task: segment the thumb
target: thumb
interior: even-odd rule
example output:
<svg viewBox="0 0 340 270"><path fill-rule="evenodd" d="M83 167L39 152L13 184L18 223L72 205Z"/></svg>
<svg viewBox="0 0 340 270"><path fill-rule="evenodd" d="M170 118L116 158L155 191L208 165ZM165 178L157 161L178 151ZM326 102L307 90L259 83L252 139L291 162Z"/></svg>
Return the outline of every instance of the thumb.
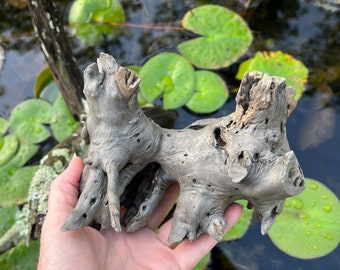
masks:
<svg viewBox="0 0 340 270"><path fill-rule="evenodd" d="M49 222L51 218L51 220L61 224L54 224L57 225L62 225L66 218L76 205L78 196L78 190L79 182L82 172L84 166L80 157L74 156L71 161L69 165L64 172L55 178L51 185L49 197L48 202L48 213L45 222Z"/></svg>

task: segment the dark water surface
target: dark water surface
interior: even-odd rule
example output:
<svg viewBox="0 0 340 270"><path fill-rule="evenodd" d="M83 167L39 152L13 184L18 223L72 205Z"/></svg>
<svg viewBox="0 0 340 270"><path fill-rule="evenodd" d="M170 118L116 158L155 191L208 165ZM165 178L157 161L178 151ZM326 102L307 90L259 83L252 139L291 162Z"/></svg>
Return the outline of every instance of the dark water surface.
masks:
<svg viewBox="0 0 340 270"><path fill-rule="evenodd" d="M310 72L305 92L287 123L288 140L298 159L306 177L316 179L328 186L339 198L340 192L340 63L340 11L331 11L313 4L318 1L287 0L283 1L267 1L247 11L242 10L239 6L232 5L230 1L166 1L147 0L143 1L122 1L127 16L126 21L130 23L145 24L179 21L188 9L202 3L212 3L224 5L240 12L247 21L254 34L254 41L248 56L259 50L281 50L292 55L303 62ZM33 33L28 9L18 10L1 1L0 6L0 43L6 48L6 61L0 76L0 116L8 117L14 106L24 100L33 96L34 82L41 69L45 67L46 63ZM258 223L253 222L247 234L240 240L229 243L222 243L214 251L214 257L227 257L237 269L340 269L340 248L322 258L311 260L300 260L289 256L278 250L267 237L260 234L260 227ZM122 65L133 64L140 65L153 54L163 51L176 51L176 45L188 37L187 33L168 30L154 30L129 27L122 31L117 39L105 42L97 47L84 46L74 39L71 39L73 49L82 70L88 63L93 62L101 51L111 53ZM178 109L179 117L175 128L180 128L202 117L215 117L225 115L234 111L235 104L234 100L235 94L231 95L225 106L213 115L205 116L192 115L183 109ZM239 81L233 79L237 70L237 63L228 69L221 71L220 75L224 77L230 89L238 88ZM66 18L69 1L59 1ZM228 269L217 260L212 269Z"/></svg>

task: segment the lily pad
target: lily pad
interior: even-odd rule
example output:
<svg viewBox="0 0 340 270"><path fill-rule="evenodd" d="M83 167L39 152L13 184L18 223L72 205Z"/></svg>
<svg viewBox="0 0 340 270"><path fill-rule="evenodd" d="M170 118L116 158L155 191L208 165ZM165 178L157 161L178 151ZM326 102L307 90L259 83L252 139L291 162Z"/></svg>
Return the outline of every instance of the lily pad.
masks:
<svg viewBox="0 0 340 270"><path fill-rule="evenodd" d="M190 63L184 58L178 54L166 52L157 55L148 60L141 69L139 75L141 79L140 87L141 89L140 94L145 101L151 103L159 97L163 96L163 107L166 109L172 109L180 107L187 103L195 91L196 82L194 69Z"/></svg>
<svg viewBox="0 0 340 270"><path fill-rule="evenodd" d="M196 91L194 94L186 104L189 109L197 113L211 113L219 109L226 101L228 97L228 90L224 82L217 74L210 71L198 71L195 73L196 77Z"/></svg>
<svg viewBox="0 0 340 270"><path fill-rule="evenodd" d="M36 171L38 170L39 166L38 165L34 166L26 166L19 169L11 176L6 181L0 180L0 189L2 193L0 200L0 205L6 207L4 206L9 206L15 204L17 205L26 202L30 183Z"/></svg>
<svg viewBox="0 0 340 270"><path fill-rule="evenodd" d="M30 99L21 103L14 108L11 114L10 123L13 133L17 134L21 138L25 139L33 143L38 143L43 141L49 137L51 133L41 124L50 124L55 122L56 118L55 113L51 104L46 101L35 99Z"/></svg>
<svg viewBox="0 0 340 270"><path fill-rule="evenodd" d="M2 117L0 117L0 136L6 133L7 130L9 126L9 121Z"/></svg>
<svg viewBox="0 0 340 270"><path fill-rule="evenodd" d="M197 67L209 69L217 69L229 66L236 61L245 53L252 42L253 37L245 21L236 13L226 8L216 5L205 5L193 9L187 12L182 20L182 26L186 29L202 36L179 44L178 48L182 55Z"/></svg>
<svg viewBox="0 0 340 270"><path fill-rule="evenodd" d="M75 27L75 32L76 36L83 40L89 45L95 45L100 43L103 39L103 35L110 36L112 35L112 31L118 26L111 25L108 23L123 23L125 20L125 15L124 10L118 0L110 0L106 1L98 0L76 0L73 4L70 10L69 15L69 22L71 26Z"/></svg>
<svg viewBox="0 0 340 270"><path fill-rule="evenodd" d="M30 142L26 142L28 141L23 139L19 138L19 148L15 155L8 162L5 166L1 167L0 168L1 172L8 170L12 171L17 169L18 168L23 166L29 159L33 157L33 156L39 149L39 147ZM1 177L0 180L1 182Z"/></svg>
<svg viewBox="0 0 340 270"><path fill-rule="evenodd" d="M308 76L308 70L303 63L296 59L292 56L279 51L274 52L260 52L256 53L255 57L246 61L242 62L237 73L236 78L241 80L243 76L246 71L259 71L268 74L272 76L278 76L286 78L286 82L288 86L294 87L296 91L295 99L298 100L301 96L304 91L304 84L306 83Z"/></svg>
<svg viewBox="0 0 340 270"><path fill-rule="evenodd" d="M17 152L19 147L19 140L16 134L10 134L8 135L0 138L0 167L5 165L10 159L14 157L14 156Z"/></svg>
<svg viewBox="0 0 340 270"><path fill-rule="evenodd" d="M12 227L15 222L16 218L16 214L18 210L18 206L14 205L11 206L3 208L0 207L0 238Z"/></svg>
<svg viewBox="0 0 340 270"><path fill-rule="evenodd" d="M253 210L246 207L247 205L247 201L245 200L237 200L239 201L235 201L243 206L242 215L235 225L233 226L223 238L224 241L231 241L242 238L247 231L251 222Z"/></svg>
<svg viewBox="0 0 340 270"><path fill-rule="evenodd" d="M63 97L59 95L59 97L53 105L54 108L56 112L56 118L57 116L56 122L51 125L51 127L54 137L60 142L67 138L74 133L77 129L79 125L79 121L78 123L73 117L69 110Z"/></svg>
<svg viewBox="0 0 340 270"><path fill-rule="evenodd" d="M26 240L23 241L10 250L0 256L0 264L2 270L37 270L37 265L39 254L39 241L37 240L31 242L28 248L26 244Z"/></svg>
<svg viewBox="0 0 340 270"><path fill-rule="evenodd" d="M297 196L287 199L283 211L269 231L269 235L271 240L279 249L292 256L303 259L309 259L321 257L331 252L338 246L340 239L340 223L339 219L340 213L340 202L336 195L323 184L313 179L306 179L306 190Z"/></svg>

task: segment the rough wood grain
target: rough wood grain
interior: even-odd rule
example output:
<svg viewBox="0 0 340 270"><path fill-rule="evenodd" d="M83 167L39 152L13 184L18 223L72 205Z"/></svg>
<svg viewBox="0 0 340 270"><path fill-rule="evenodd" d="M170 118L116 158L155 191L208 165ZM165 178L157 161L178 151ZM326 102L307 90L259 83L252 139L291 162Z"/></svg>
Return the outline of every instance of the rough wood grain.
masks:
<svg viewBox="0 0 340 270"><path fill-rule="evenodd" d="M126 200L125 189L137 173L151 164L159 164L153 167L152 184L148 181L142 181L138 188L143 192L135 192L124 218L127 231L134 231L144 226L153 214L168 185L176 180L180 186L180 191L171 232L168 240L172 243L179 242L185 239L194 240L202 233L206 232L216 239L221 241L226 223L223 214L228 204L238 199L246 199L254 208L255 219L262 221L261 231L264 235L282 210L285 198L302 192L305 187L303 173L294 154L290 149L286 136L286 120L296 105L293 88L287 87L284 79L255 72L245 74L236 98L236 112L218 119L200 120L181 130L174 130L161 128L145 116L137 102L139 78L131 71L118 65L112 56L102 53L95 63L91 64L84 72L85 83L84 90L89 106L84 137L90 141L88 156L82 178L82 191L77 205L63 226L62 230L72 230L95 223L103 229L112 227L117 231L121 230L119 219L120 201Z"/></svg>

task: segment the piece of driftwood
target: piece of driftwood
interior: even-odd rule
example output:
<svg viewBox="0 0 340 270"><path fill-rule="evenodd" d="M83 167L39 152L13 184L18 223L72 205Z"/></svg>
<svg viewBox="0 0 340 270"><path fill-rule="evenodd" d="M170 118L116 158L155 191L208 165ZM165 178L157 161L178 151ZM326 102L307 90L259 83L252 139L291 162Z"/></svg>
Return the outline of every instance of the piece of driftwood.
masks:
<svg viewBox="0 0 340 270"><path fill-rule="evenodd" d="M294 154L290 149L286 136L286 120L297 104L294 99L295 89L286 86L285 79L256 72L246 73L243 78L236 99L236 111L230 115L217 119L200 120L181 130L163 129L145 116L137 102L138 87L140 79L131 71L118 65L112 56L101 53L96 62L87 67L84 73L85 84L84 91L89 107L82 137L90 143L81 182L81 194L74 210L63 225L62 230L73 230L92 224L99 225L101 229L113 228L117 231L121 231L120 218L120 202L129 202L123 222L127 231L135 231L145 225L155 211L168 185L176 180L180 185L180 193L174 214L174 220L168 241L172 243L180 242L186 238L193 240L204 232L221 241L226 223L223 214L228 205L238 199L246 199L254 209L255 219L262 221L261 232L265 234L283 208L285 198L296 195L305 189L303 173ZM137 192L126 192L128 185L137 173L146 168L150 170L151 181L141 181ZM130 194L134 194L135 198L126 198Z"/></svg>

